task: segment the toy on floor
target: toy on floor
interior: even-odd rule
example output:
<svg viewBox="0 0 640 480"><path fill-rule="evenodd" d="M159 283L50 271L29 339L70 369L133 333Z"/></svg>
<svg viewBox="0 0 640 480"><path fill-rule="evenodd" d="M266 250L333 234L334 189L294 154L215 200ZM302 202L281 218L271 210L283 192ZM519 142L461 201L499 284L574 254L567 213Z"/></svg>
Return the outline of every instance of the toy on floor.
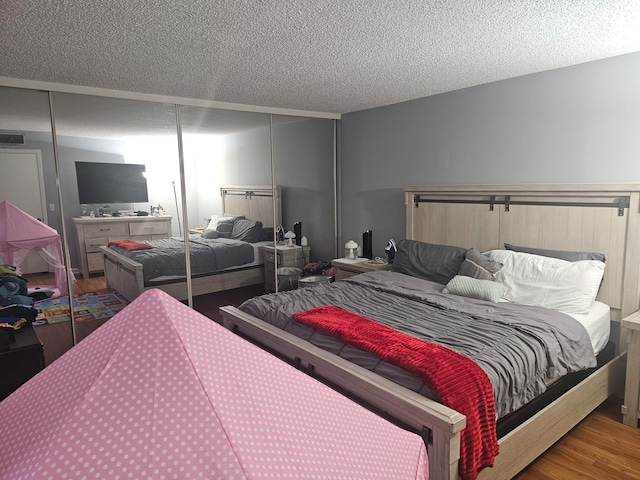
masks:
<svg viewBox="0 0 640 480"><path fill-rule="evenodd" d="M28 296L34 299L34 301L38 301L43 300L49 298L53 296L54 292L51 288L43 287L28 287Z"/></svg>

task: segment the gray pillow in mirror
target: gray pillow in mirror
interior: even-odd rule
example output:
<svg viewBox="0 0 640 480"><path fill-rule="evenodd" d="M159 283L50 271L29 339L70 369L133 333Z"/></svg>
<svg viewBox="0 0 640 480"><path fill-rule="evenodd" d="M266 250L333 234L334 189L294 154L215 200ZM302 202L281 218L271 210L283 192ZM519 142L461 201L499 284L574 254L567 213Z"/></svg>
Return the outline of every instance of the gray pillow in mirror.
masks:
<svg viewBox="0 0 640 480"><path fill-rule="evenodd" d="M246 242L253 243L260 241L262 234L262 230L263 226L262 222L248 219L238 219L234 222L230 238L232 239L241 240Z"/></svg>
<svg viewBox="0 0 640 480"><path fill-rule="evenodd" d="M233 229L236 219L234 218L224 219L219 221L216 227L216 229L220 238L231 238L232 233Z"/></svg>
<svg viewBox="0 0 640 480"><path fill-rule="evenodd" d="M444 285L457 275L461 265L464 260L467 249L461 247L433 244L412 240L403 239L396 243L397 249L391 270L439 283Z"/></svg>
<svg viewBox="0 0 640 480"><path fill-rule="evenodd" d="M207 229L202 232L201 236L204 238L209 239L214 239L219 237L219 233L217 230L211 229Z"/></svg>
<svg viewBox="0 0 640 480"><path fill-rule="evenodd" d="M565 260L571 262L583 260L596 260L605 262L605 254L594 252L584 252L568 251L545 249L517 246L506 243L504 245L506 250L526 253Z"/></svg>

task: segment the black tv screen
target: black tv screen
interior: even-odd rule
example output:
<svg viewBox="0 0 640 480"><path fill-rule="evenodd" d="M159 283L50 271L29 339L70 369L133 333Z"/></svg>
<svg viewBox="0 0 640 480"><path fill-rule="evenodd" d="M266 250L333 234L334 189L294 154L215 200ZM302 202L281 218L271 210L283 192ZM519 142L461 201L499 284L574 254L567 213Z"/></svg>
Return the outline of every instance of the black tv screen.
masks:
<svg viewBox="0 0 640 480"><path fill-rule="evenodd" d="M147 184L145 174L145 165L139 164L111 163L75 162L79 199L80 204L100 204L148 202Z"/></svg>

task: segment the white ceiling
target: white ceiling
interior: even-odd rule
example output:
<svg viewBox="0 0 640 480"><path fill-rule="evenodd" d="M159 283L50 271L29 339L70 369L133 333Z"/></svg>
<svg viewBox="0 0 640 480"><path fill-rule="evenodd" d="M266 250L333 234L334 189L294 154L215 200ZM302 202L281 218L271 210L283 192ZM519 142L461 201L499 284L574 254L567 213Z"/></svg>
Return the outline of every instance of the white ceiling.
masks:
<svg viewBox="0 0 640 480"><path fill-rule="evenodd" d="M67 84L258 106L332 113L345 113L391 104L476 85L633 52L640 51L640 0L210 0L188 1L164 0L0 0L0 77Z"/></svg>

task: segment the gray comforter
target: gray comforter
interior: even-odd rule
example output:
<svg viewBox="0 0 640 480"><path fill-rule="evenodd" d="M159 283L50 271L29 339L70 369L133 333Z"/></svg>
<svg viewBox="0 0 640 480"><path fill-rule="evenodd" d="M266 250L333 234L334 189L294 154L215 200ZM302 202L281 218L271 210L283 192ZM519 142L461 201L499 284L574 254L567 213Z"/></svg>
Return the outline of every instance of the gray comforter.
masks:
<svg viewBox="0 0 640 480"><path fill-rule="evenodd" d="M219 238L215 239L206 239L198 235L190 235L189 240L191 271L192 275L198 275L212 273L223 269L254 262L254 249L251 244L243 241ZM182 277L186 276L185 243L184 238L175 237L142 242L152 245L152 249L128 251L116 246L109 247L127 257L143 265L143 276L145 283L160 277Z"/></svg>
<svg viewBox="0 0 640 480"><path fill-rule="evenodd" d="M493 386L498 418L511 413L546 390L547 382L569 373L596 366L596 360L586 329L577 321L569 316L553 310L510 303L495 303L442 293L443 285L393 272L382 271L363 274L332 284L257 297L242 304L240 309L426 396L438 399L420 379L399 368L382 361L376 357L291 320L293 313L324 305L335 305L402 331L416 337L448 347L474 360L488 375Z"/></svg>

